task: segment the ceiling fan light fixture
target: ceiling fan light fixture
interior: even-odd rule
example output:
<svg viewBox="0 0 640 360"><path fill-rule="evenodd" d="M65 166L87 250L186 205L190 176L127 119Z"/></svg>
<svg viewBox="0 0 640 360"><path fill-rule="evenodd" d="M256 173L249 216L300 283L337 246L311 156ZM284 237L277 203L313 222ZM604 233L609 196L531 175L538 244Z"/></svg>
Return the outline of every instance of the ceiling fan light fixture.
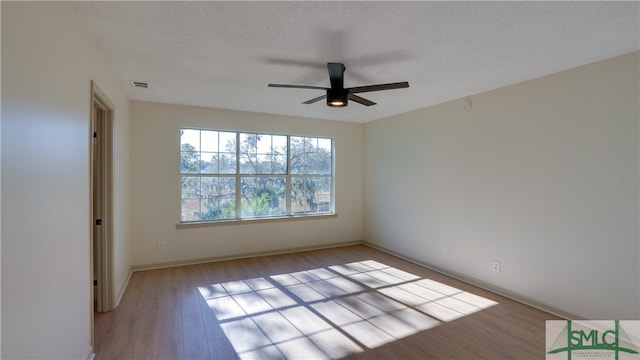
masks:
<svg viewBox="0 0 640 360"><path fill-rule="evenodd" d="M344 90L340 89L335 90L331 89L327 89L327 95L326 97L327 101L327 105L331 107L346 107L348 104L348 92Z"/></svg>

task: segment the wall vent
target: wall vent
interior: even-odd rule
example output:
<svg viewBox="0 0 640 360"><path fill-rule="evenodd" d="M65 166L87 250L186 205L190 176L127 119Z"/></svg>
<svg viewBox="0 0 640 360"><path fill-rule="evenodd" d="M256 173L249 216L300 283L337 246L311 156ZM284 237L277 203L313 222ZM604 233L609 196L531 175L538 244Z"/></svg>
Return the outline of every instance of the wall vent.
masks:
<svg viewBox="0 0 640 360"><path fill-rule="evenodd" d="M131 81L132 86L136 88L149 89L149 87L150 87L148 82L135 81Z"/></svg>

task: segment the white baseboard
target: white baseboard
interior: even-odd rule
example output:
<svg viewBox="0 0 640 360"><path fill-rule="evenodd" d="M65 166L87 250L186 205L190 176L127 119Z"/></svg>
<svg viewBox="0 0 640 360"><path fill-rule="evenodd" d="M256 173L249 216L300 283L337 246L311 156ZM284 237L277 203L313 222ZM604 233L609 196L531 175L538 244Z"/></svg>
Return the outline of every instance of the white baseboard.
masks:
<svg viewBox="0 0 640 360"><path fill-rule="evenodd" d="M85 360L94 360L95 356L95 353L93 352L93 348L90 346L88 350L86 352L84 357L82 358Z"/></svg>
<svg viewBox="0 0 640 360"><path fill-rule="evenodd" d="M243 259L266 256L279 255L300 252L327 249L365 244L363 241L352 241L350 242L333 243L323 245L302 247L288 248L271 251L267 251L243 254L228 256L195 259L191 260L180 261L161 263L142 265L132 267L132 272L181 266L202 264L207 263Z"/></svg>
<svg viewBox="0 0 640 360"><path fill-rule="evenodd" d="M130 269L124 282L118 292L115 301L114 306L114 310L118 306L128 286L128 284L131 278L133 271L134 270Z"/></svg>
<svg viewBox="0 0 640 360"><path fill-rule="evenodd" d="M512 300L537 309L546 312L564 319L578 319L582 318L574 314L570 314L541 303L529 298L513 292L507 289L501 288L485 282L460 274L455 274L433 266L418 260L403 255L382 247L363 241L363 245L370 247L397 257L417 265L439 273L474 286L494 293Z"/></svg>

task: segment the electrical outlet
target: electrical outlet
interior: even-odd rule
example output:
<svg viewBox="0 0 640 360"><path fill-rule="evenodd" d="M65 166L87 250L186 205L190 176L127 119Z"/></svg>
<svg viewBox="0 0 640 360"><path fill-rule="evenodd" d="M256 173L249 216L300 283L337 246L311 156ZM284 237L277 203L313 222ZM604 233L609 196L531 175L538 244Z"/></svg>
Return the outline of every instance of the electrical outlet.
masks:
<svg viewBox="0 0 640 360"><path fill-rule="evenodd" d="M500 272L501 270L500 263L501 262L497 260L493 260L492 265L492 270L495 272Z"/></svg>
<svg viewBox="0 0 640 360"><path fill-rule="evenodd" d="M157 246L157 250L161 252L164 251L165 251L165 242L161 241L162 242L158 242Z"/></svg>

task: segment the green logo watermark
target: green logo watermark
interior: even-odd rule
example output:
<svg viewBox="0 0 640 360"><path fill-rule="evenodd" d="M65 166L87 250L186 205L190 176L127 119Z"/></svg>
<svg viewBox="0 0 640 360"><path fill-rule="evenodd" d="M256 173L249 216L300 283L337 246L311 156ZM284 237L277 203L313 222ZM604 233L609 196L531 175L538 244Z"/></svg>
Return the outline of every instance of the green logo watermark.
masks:
<svg viewBox="0 0 640 360"><path fill-rule="evenodd" d="M594 360L601 359L630 360L640 360L640 354L635 344L640 343L640 321L622 321L618 320L600 321L562 321L548 320L546 324L546 360L565 359L569 360L584 359ZM629 328L629 333L625 328Z"/></svg>

